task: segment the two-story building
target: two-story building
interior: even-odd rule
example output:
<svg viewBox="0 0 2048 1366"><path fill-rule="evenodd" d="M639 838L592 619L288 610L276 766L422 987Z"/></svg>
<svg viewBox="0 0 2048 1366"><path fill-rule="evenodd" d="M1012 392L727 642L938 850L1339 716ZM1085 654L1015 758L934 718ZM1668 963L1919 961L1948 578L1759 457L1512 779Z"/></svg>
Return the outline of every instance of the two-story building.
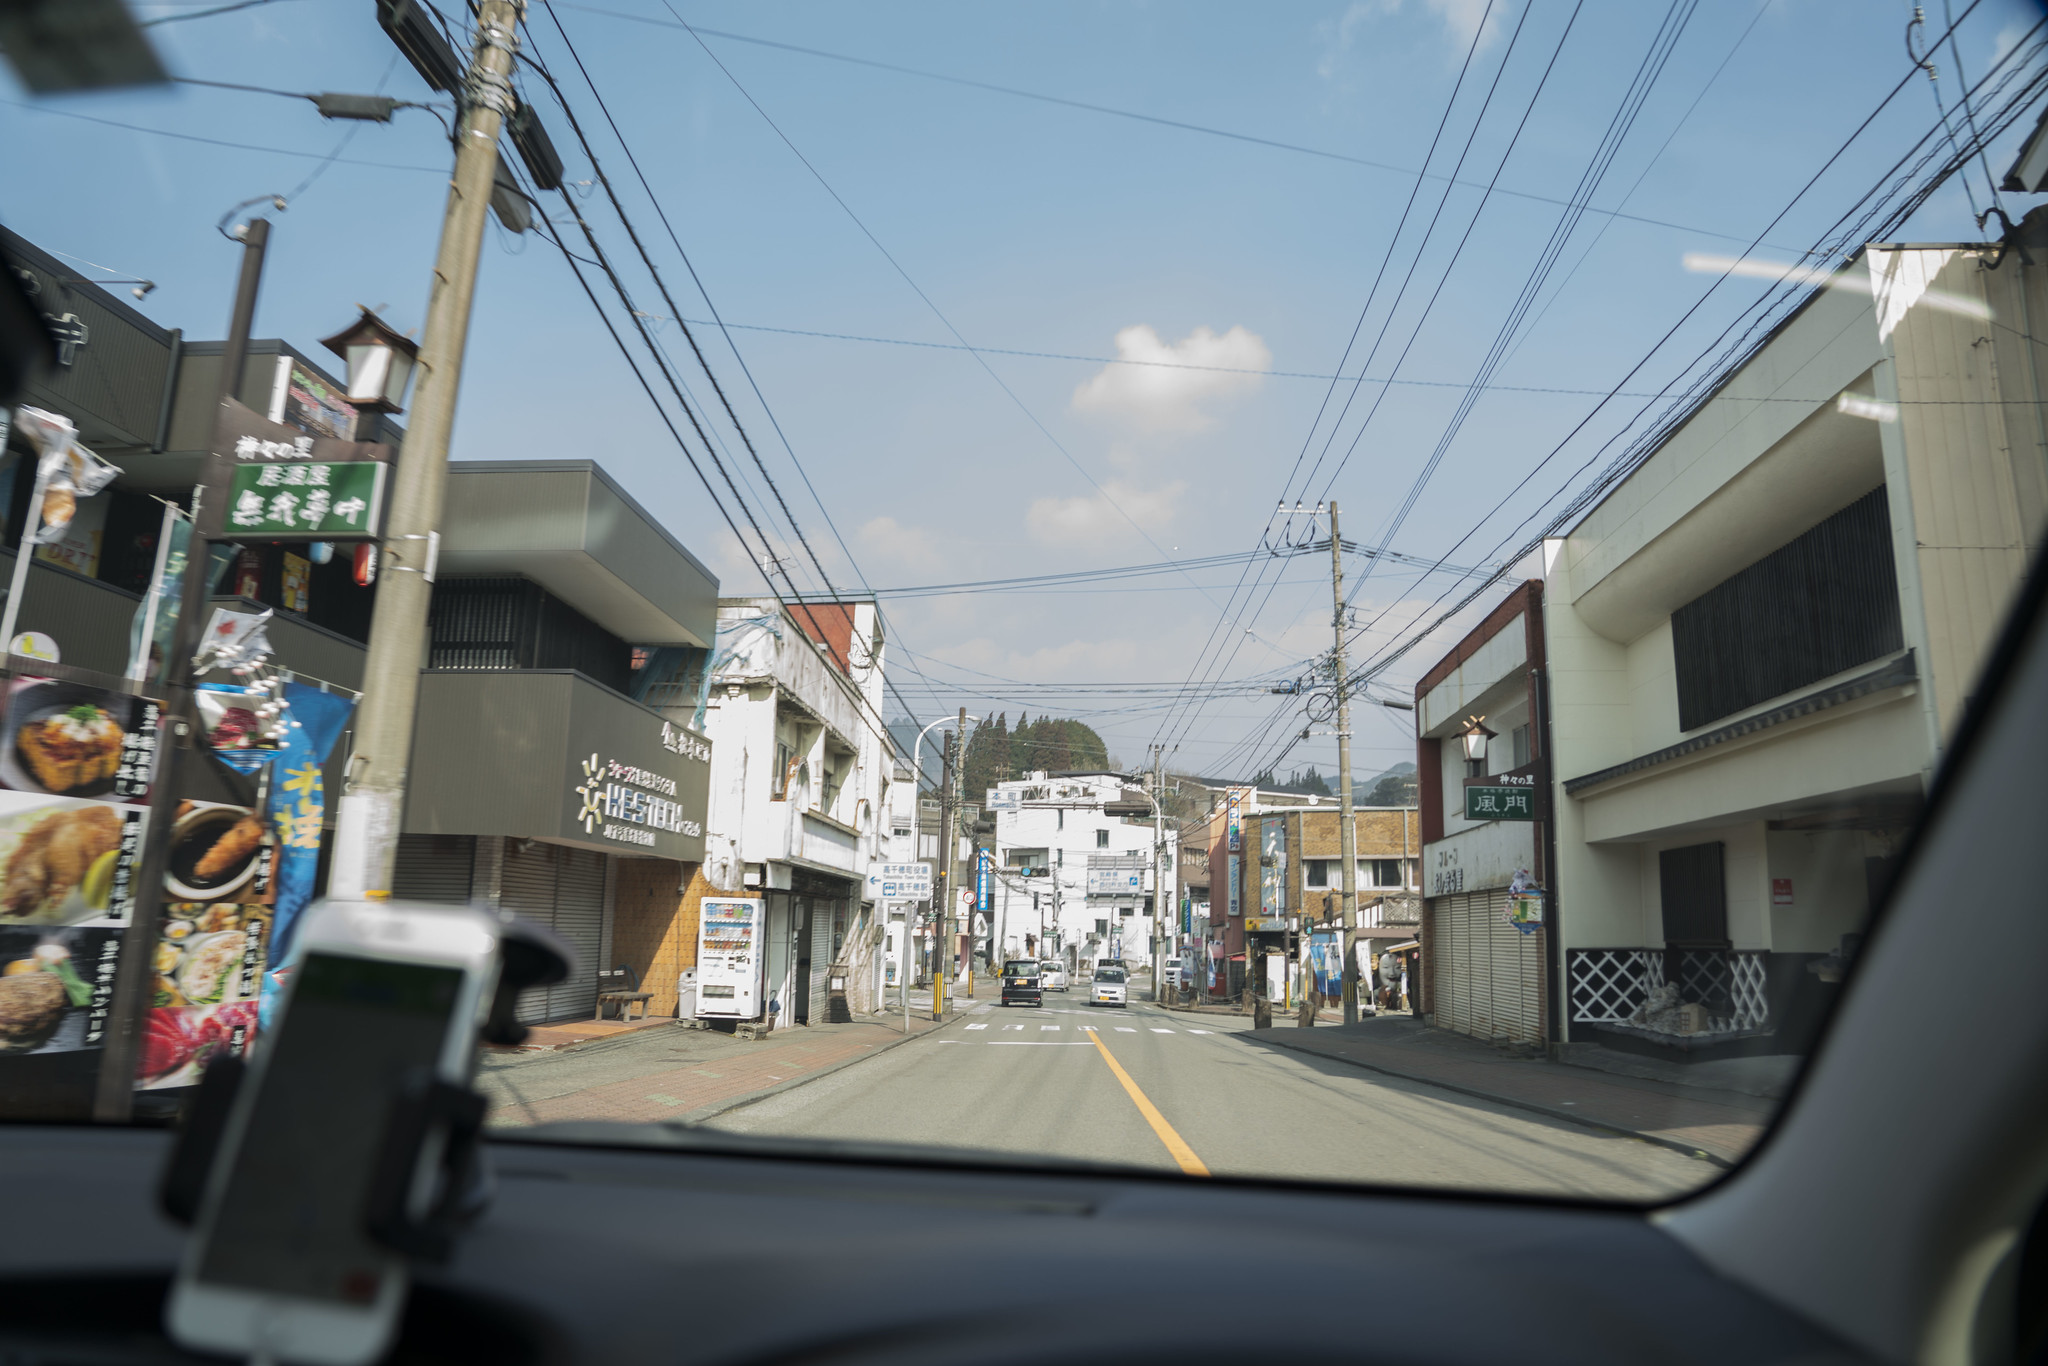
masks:
<svg viewBox="0 0 2048 1366"><path fill-rule="evenodd" d="M2024 319L2048 315L2038 254L2048 233L2037 209L2014 244L1867 247L1782 325L1543 558L1560 942L1569 986L1568 1037L1679 1054L1803 1049L1888 877L2040 536L2048 503L2048 426L2039 353Z"/></svg>
<svg viewBox="0 0 2048 1366"><path fill-rule="evenodd" d="M1541 920L1541 892L1549 877L1546 825L1549 794L1543 737L1543 585L1532 580L1518 586L1419 680L1415 688L1422 848L1424 1013L1436 1026L1486 1039L1533 1045L1555 1038L1553 944Z"/></svg>
<svg viewBox="0 0 2048 1366"><path fill-rule="evenodd" d="M831 969L843 967L852 1010L876 1009L886 933L863 889L869 864L907 842L895 746L878 709L883 699L885 639L873 600L783 604L772 598L728 598L718 602L717 644L699 683L704 733L715 745L708 821L713 834L704 867L689 890L692 905L706 895L760 896L765 902L764 952L769 1010L780 1027L826 1021Z"/></svg>

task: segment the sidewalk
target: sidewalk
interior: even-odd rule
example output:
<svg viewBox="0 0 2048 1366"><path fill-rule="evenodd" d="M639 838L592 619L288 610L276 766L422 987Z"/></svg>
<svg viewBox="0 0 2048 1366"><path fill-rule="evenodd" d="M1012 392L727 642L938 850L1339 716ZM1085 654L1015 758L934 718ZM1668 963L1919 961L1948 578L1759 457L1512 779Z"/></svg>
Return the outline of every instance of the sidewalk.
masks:
<svg viewBox="0 0 2048 1366"><path fill-rule="evenodd" d="M1386 1015L1352 1025L1320 1026L1303 1031L1275 1014L1275 1029L1239 1032L1242 1041L1307 1053L1593 1127L1626 1133L1726 1166L1738 1161L1761 1137L1777 1108L1774 1101L1736 1091L1643 1077L1599 1073L1587 1068L1510 1055L1472 1038L1426 1027L1409 1015Z"/></svg>
<svg viewBox="0 0 2048 1366"><path fill-rule="evenodd" d="M494 1126L520 1126L578 1120L695 1122L853 1064L961 1019L951 1012L943 1025L913 1016L911 1033L905 1034L901 1017L859 1017L852 1023L782 1028L757 1041L742 1041L718 1030L691 1030L668 1018L597 1033L582 1024L533 1031L542 1049L487 1053L477 1081L490 1103L487 1122ZM539 1039L555 1032L580 1038Z"/></svg>

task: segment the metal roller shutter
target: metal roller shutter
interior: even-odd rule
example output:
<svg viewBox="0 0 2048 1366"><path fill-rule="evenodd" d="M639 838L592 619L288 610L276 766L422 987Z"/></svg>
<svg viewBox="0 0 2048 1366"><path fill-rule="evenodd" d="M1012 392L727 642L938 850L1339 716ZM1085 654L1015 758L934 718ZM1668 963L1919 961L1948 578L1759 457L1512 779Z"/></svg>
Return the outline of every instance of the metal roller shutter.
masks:
<svg viewBox="0 0 2048 1366"><path fill-rule="evenodd" d="M401 834L395 859L392 890L395 899L465 905L471 898L474 851L474 836Z"/></svg>
<svg viewBox="0 0 2048 1366"><path fill-rule="evenodd" d="M833 913L844 909L844 901L813 898L811 902L812 910L811 935L811 967L809 987L810 1023L822 1024L828 1021L829 983L830 969L833 957L832 942Z"/></svg>
<svg viewBox="0 0 2048 1366"><path fill-rule="evenodd" d="M507 839L500 883L500 909L553 929L556 876L552 847ZM550 988L530 988L520 994L516 1016L523 1023L540 1023L558 1017L551 1014Z"/></svg>
<svg viewBox="0 0 2048 1366"><path fill-rule="evenodd" d="M1439 1027L1481 1038L1534 1044L1542 1039L1543 931L1524 935L1508 922L1505 890L1433 898L1432 907L1434 1013Z"/></svg>
<svg viewBox="0 0 2048 1366"><path fill-rule="evenodd" d="M557 862L554 929L574 946L579 966L568 980L549 989L551 1011L556 1019L593 1017L596 1013L597 974L602 945L606 857L587 850L553 847Z"/></svg>

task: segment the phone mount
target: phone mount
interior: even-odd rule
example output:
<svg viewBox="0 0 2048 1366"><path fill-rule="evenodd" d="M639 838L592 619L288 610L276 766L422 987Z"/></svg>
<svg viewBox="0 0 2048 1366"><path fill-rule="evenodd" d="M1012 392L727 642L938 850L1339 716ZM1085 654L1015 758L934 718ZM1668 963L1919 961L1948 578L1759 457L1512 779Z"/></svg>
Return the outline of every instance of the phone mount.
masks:
<svg viewBox="0 0 2048 1366"><path fill-rule="evenodd" d="M451 1257L458 1237L488 1205L494 1184L480 1139L488 1102L473 1088L448 1081L421 1067L398 1078L372 1171L364 1208L364 1227L373 1240L414 1262L444 1263ZM239 1056L223 1054L210 1059L185 1109L157 1191L161 1210L176 1223L194 1224L248 1064ZM506 916L500 930L500 971L493 1000L479 1033L480 1042L513 1046L527 1038L528 1029L515 1016L520 991L566 980L574 965L575 951L550 929ZM423 1210L413 1200L423 1158L436 1165L435 1193Z"/></svg>

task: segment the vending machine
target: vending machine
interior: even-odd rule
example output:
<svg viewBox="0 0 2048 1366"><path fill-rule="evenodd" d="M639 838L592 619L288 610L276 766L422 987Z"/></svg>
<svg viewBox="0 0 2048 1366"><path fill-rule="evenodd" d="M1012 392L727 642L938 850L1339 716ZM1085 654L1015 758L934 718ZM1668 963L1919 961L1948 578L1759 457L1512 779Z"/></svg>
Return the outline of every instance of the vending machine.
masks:
<svg viewBox="0 0 2048 1366"><path fill-rule="evenodd" d="M761 1018L763 1011L765 959L763 948L765 903L759 898L705 898L701 904L697 959L696 1017L744 1020Z"/></svg>

